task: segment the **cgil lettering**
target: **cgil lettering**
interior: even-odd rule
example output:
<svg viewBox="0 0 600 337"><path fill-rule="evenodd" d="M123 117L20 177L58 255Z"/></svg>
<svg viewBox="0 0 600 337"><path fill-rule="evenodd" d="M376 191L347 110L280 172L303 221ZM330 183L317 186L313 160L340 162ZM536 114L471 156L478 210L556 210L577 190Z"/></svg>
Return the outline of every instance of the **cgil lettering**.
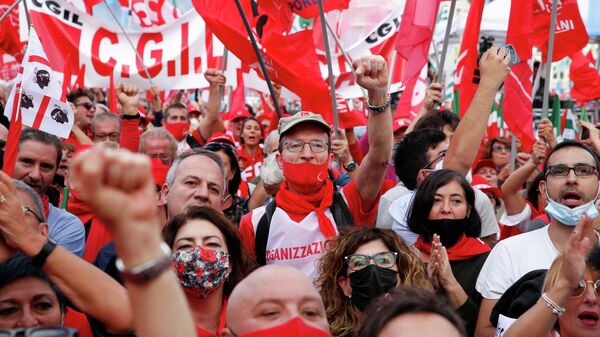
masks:
<svg viewBox="0 0 600 337"><path fill-rule="evenodd" d="M289 260L302 259L314 255L319 255L323 251L324 243L323 241L317 241L319 242L314 242L307 245L290 247L276 248L266 252L266 261Z"/></svg>
<svg viewBox="0 0 600 337"><path fill-rule="evenodd" d="M79 20L79 15L72 13L66 8L62 8L59 2L53 0L49 0L41 2L40 0L32 0L33 5L41 9L45 7L52 13L58 16L62 16L65 21L72 23L79 26L84 26Z"/></svg>
<svg viewBox="0 0 600 337"><path fill-rule="evenodd" d="M380 25L376 30L365 39L366 42L372 44L377 43L381 39L385 39L392 31L392 30L396 31L400 27L400 22L398 18L394 18L392 22L385 22Z"/></svg>

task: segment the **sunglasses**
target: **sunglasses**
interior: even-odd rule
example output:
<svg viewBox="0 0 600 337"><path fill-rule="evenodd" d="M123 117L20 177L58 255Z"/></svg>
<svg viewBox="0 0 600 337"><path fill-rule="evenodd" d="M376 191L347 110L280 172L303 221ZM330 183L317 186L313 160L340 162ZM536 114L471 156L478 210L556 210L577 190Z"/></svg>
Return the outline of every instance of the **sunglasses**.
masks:
<svg viewBox="0 0 600 337"><path fill-rule="evenodd" d="M62 327L33 327L30 328L4 329L0 330L0 337L78 337L78 331L77 329Z"/></svg>
<svg viewBox="0 0 600 337"><path fill-rule="evenodd" d="M82 106L86 109L89 110L91 110L94 106L95 105L89 102L84 102L82 103L76 104L77 107Z"/></svg>
<svg viewBox="0 0 600 337"><path fill-rule="evenodd" d="M600 280L592 281L588 281L581 279L576 287L573 291L571 295L573 297L578 297L582 296L585 292L588 284L592 284L594 291L597 296L600 294Z"/></svg>

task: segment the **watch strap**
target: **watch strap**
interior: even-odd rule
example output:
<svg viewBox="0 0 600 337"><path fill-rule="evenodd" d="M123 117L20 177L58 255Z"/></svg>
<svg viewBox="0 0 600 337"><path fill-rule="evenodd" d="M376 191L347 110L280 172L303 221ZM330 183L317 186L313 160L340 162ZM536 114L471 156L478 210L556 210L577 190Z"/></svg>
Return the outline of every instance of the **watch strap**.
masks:
<svg viewBox="0 0 600 337"><path fill-rule="evenodd" d="M157 277L170 267L172 264L171 251L169 247L166 243L162 242L160 246L163 253L161 256L157 257L131 268L126 268L121 259L116 259L116 265L121 277L125 282L129 282L139 284L147 283L149 281Z"/></svg>
<svg viewBox="0 0 600 337"><path fill-rule="evenodd" d="M42 247L41 251L31 259L32 263L32 265L38 268L41 268L45 263L49 255L53 252L56 247L57 243L53 240L49 238L48 238Z"/></svg>
<svg viewBox="0 0 600 337"><path fill-rule="evenodd" d="M133 115L126 115L124 114L120 117L124 120L133 120L140 119L141 116L139 112L137 114Z"/></svg>

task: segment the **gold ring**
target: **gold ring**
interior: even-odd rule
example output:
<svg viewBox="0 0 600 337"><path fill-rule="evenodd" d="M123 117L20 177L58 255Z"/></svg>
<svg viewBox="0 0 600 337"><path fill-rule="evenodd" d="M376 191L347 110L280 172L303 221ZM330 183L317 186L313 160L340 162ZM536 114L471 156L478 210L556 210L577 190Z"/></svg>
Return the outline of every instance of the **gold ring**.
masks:
<svg viewBox="0 0 600 337"><path fill-rule="evenodd" d="M6 199L4 195L0 195L0 204L4 202Z"/></svg>

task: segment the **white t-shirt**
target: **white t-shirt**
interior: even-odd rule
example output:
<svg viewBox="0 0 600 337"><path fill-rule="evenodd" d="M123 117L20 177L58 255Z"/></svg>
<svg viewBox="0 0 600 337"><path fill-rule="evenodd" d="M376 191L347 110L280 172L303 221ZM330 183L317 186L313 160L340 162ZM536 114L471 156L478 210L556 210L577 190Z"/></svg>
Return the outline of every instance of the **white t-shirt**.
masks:
<svg viewBox="0 0 600 337"><path fill-rule="evenodd" d="M419 235L411 231L408 225L408 216L412 203L414 195L416 191L408 191L397 199L389 206L388 215L392 220L392 229L406 240L409 245L414 244ZM478 189L474 189L475 195L475 207L481 219L481 230L480 237L485 237L499 232L498 224L495 217L494 209L486 194Z"/></svg>
<svg viewBox="0 0 600 337"><path fill-rule="evenodd" d="M550 239L548 231L549 225L545 227L509 238L499 242L491 251L482 268L476 283L476 289L485 299L499 299L506 290L525 274L536 269L548 269L555 258L559 255L559 251L555 247Z"/></svg>

